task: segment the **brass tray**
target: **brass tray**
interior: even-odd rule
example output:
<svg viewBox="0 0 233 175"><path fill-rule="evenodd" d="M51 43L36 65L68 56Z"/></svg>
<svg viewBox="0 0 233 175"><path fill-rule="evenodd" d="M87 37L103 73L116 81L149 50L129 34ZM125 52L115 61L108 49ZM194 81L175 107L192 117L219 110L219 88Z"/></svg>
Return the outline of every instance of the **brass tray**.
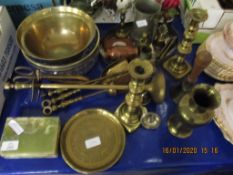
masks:
<svg viewBox="0 0 233 175"><path fill-rule="evenodd" d="M90 109L79 112L75 115L67 122L62 131L60 143L61 150L62 156L66 163L73 169L78 172L85 173L85 174L99 172L107 169L114 165L120 158L124 150L125 144L125 132L123 128L120 123L114 115L107 111L102 109Z"/></svg>

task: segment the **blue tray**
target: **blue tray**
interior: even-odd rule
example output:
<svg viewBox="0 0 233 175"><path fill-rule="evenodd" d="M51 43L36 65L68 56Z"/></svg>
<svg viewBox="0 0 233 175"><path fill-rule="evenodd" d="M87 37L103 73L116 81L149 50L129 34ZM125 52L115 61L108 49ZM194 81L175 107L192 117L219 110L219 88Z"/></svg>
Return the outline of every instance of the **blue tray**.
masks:
<svg viewBox="0 0 233 175"><path fill-rule="evenodd" d="M216 174L221 173L233 174L233 146L224 139L218 127L212 122L208 125L195 129L191 137L187 139L178 139L169 134L166 124L169 115L175 112L176 106L169 97L169 92L176 82L169 76L165 73L167 84L167 92L166 101L159 105L151 103L148 107L149 111L155 111L161 116L162 120L161 126L156 130L148 130L141 128L131 134L127 134L127 138L126 147L122 157L117 164L108 170L106 174L114 173L135 174L190 174L196 174L205 173ZM0 158L0 173L5 174L24 174L33 173L46 174L57 173L62 174L75 173L63 160L59 151L59 158L43 159L27 159L9 160ZM31 94L30 90L24 90L22 91L11 91L6 94L7 98L2 115L0 119L0 134L2 132L6 117L11 116L42 116L40 104L40 101L30 103ZM116 96L111 96L107 94L102 94L95 97L84 100L56 113L61 119L62 127L75 113L88 108L105 108L113 113L124 98L124 94L120 94ZM100 60L88 75L93 78L100 75L105 65ZM214 80L203 73L200 77L198 81L207 83L214 84ZM177 150L188 148L190 147L198 151L194 154L177 153ZM187 57L188 61L193 62L197 46L194 46L192 54ZM23 65L27 64L24 59L20 52L17 65ZM179 20L175 20L174 23L178 31L183 31ZM103 34L107 29L106 25L101 25L100 28Z"/></svg>

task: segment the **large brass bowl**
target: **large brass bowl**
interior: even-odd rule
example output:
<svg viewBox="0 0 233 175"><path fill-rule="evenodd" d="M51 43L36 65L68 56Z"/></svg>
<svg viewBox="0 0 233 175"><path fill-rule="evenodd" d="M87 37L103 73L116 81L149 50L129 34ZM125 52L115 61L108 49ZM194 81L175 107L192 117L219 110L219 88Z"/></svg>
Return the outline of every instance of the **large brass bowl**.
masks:
<svg viewBox="0 0 233 175"><path fill-rule="evenodd" d="M17 30L17 41L20 48L26 55L32 59L39 61L58 61L76 58L89 46L94 38L96 33L95 24L92 18L88 15L82 11L72 7L64 6L60 6L58 7L53 7L44 9L32 14L23 21L20 25Z"/></svg>
<svg viewBox="0 0 233 175"><path fill-rule="evenodd" d="M73 61L68 63L65 63L61 65L52 64L48 64L40 63L30 58L27 54L22 51L23 54L28 63L30 64L41 71L50 74L58 74L62 75L67 74L85 74L89 71L90 71L96 62L98 58L99 50L100 37L100 33L98 28L96 25L96 38L94 39L94 43L95 43L93 48L89 49L87 53L83 56L77 58Z"/></svg>

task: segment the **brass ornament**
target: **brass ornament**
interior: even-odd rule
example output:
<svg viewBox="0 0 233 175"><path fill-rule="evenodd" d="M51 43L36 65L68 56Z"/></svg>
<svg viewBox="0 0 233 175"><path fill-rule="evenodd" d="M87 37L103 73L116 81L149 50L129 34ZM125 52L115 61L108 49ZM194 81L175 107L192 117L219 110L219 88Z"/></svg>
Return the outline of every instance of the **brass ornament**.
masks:
<svg viewBox="0 0 233 175"><path fill-rule="evenodd" d="M159 115L155 113L149 112L147 113L141 117L141 123L144 128L149 129L155 129L159 127L161 123L161 119Z"/></svg>
<svg viewBox="0 0 233 175"><path fill-rule="evenodd" d="M221 98L219 93L215 88L210 85L206 84L198 84L193 88L191 92L189 92L183 96L179 102L178 107L176 114L170 116L170 117L167 124L169 131L173 136L180 138L187 138L191 136L192 134L193 128L201 126L207 124L211 121L214 116L214 109L218 107L219 106L221 102Z"/></svg>
<svg viewBox="0 0 233 175"><path fill-rule="evenodd" d="M177 48L177 54L173 56L166 61L164 62L163 66L166 71L173 77L176 79L181 79L187 75L191 70L191 66L190 65L185 59L185 58L192 50L192 43L194 40L199 27L199 23L204 22L208 17L207 11L206 10L194 8L190 10L189 15L189 16L191 20L187 28L184 33L184 37L182 41L179 44Z"/></svg>
<svg viewBox="0 0 233 175"><path fill-rule="evenodd" d="M146 88L145 81L151 77L154 71L153 65L147 60L137 59L135 59L129 63L129 73L131 77L131 80L129 84L129 91L127 95L125 96L125 100L117 109L115 113L115 114L121 123L125 128L130 133L136 130L140 125L140 120L141 116L147 113L147 109L142 105L142 95Z"/></svg>

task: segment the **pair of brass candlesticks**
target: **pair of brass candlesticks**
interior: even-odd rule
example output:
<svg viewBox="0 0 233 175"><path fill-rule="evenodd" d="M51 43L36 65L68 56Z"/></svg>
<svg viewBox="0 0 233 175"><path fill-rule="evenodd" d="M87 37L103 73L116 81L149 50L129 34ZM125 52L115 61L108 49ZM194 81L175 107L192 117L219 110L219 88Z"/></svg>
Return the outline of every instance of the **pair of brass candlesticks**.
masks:
<svg viewBox="0 0 233 175"><path fill-rule="evenodd" d="M177 55L173 56L166 61L164 62L163 66L166 71L168 71L169 74L176 79L181 79L187 75L191 70L191 66L190 65L185 59L185 58L192 50L192 43L194 40L199 27L200 23L205 21L208 17L206 10L201 9L197 9L193 8L195 9L191 9L188 15L189 19L190 17L190 22L187 28L184 33L184 37L182 41L178 44L177 51Z"/></svg>

